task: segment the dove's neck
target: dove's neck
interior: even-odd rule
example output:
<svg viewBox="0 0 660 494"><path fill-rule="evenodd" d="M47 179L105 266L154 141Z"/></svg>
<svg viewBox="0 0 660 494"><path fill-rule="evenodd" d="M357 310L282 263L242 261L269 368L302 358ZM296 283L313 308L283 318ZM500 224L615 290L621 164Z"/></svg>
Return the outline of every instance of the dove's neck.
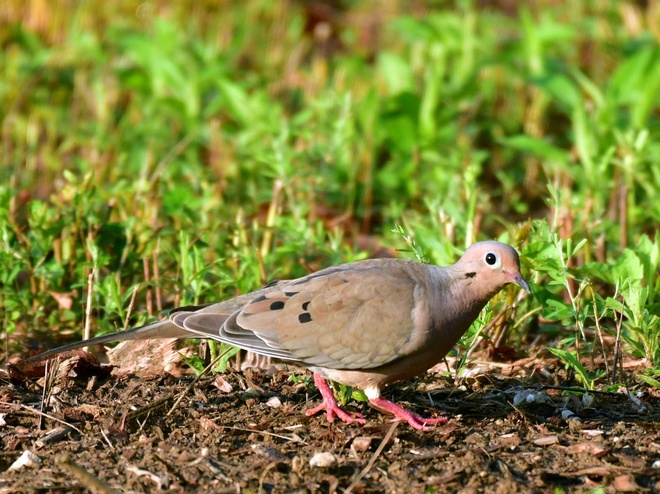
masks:
<svg viewBox="0 0 660 494"><path fill-rule="evenodd" d="M442 329L443 333L457 341L465 332L477 317L488 301L492 294L483 292L480 286L472 280L466 278L451 267L440 268L436 275L435 292L435 298L433 318L437 325L439 321L451 321L451 323Z"/></svg>

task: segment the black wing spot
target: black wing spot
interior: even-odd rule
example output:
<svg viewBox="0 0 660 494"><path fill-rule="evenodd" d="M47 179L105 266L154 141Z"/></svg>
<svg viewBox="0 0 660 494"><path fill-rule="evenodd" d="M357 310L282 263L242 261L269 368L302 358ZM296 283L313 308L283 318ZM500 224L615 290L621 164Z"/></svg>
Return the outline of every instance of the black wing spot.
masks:
<svg viewBox="0 0 660 494"><path fill-rule="evenodd" d="M306 312L301 314L298 317L300 323L304 323L311 322L312 320L311 314Z"/></svg>
<svg viewBox="0 0 660 494"><path fill-rule="evenodd" d="M264 295L262 295L253 299L251 303L257 303L267 299L268 298Z"/></svg>
<svg viewBox="0 0 660 494"><path fill-rule="evenodd" d="M309 310L308 309L308 307L310 303L310 301L308 301L302 304L302 309L305 311Z"/></svg>
<svg viewBox="0 0 660 494"><path fill-rule="evenodd" d="M287 297L292 297L299 293L300 292L284 292L284 295Z"/></svg>
<svg viewBox="0 0 660 494"><path fill-rule="evenodd" d="M278 284L279 284L280 280L274 280L264 285L264 288L267 288L275 286Z"/></svg>
<svg viewBox="0 0 660 494"><path fill-rule="evenodd" d="M474 278L476 276L476 272L469 272L465 274L465 277L468 278Z"/></svg>
<svg viewBox="0 0 660 494"><path fill-rule="evenodd" d="M283 301L274 301L270 306L270 310L280 310L284 308L285 304Z"/></svg>

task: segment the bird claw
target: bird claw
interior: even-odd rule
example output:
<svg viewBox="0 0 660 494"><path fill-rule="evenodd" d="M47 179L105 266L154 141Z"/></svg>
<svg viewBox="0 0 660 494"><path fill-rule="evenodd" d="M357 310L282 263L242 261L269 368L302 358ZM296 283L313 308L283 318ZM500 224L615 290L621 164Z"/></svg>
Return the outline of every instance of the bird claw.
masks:
<svg viewBox="0 0 660 494"><path fill-rule="evenodd" d="M438 425L446 423L449 419L447 417L429 418L422 417L409 411L398 405L381 397L370 400L372 405L381 410L390 413L396 417L392 420L402 420L407 422L412 427L417 430L428 431L431 429L428 425Z"/></svg>
<svg viewBox="0 0 660 494"><path fill-rule="evenodd" d="M323 411L326 411L327 415L327 420L330 422L334 422L335 417L346 423L351 423L356 422L360 424L366 423L366 421L359 412L352 415L342 409L335 403L327 403L324 399L324 402L317 406L306 411L306 416L311 416Z"/></svg>
<svg viewBox="0 0 660 494"><path fill-rule="evenodd" d="M359 412L352 415L345 411L339 407L332 391L326 380L315 372L314 377L314 381L323 398L323 402L319 405L306 411L306 416L311 416L326 410L328 422L333 422L336 417L346 423L351 423L356 422L360 424L365 424L366 421Z"/></svg>
<svg viewBox="0 0 660 494"><path fill-rule="evenodd" d="M408 418L396 416L391 421L393 422L403 420L407 421L409 425L415 429L420 431L427 432L433 428L428 426L440 425L448 422L448 418L444 417L436 418L427 418L420 416L416 414L412 414L411 413L412 417Z"/></svg>

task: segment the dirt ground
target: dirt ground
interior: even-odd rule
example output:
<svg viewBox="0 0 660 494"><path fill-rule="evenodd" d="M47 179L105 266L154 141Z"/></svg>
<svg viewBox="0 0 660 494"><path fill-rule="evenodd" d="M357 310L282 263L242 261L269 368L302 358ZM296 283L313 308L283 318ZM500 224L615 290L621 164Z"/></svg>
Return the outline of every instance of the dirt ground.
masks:
<svg viewBox="0 0 660 494"><path fill-rule="evenodd" d="M367 425L328 423L324 415L307 418L303 410L320 402L319 392L306 379L292 382L290 369L232 371L202 379L190 387L194 377L162 373L148 378L128 374L119 377L66 364L54 378L41 416L42 388L0 376L0 493L211 492L218 493L297 492L413 493L452 492L589 492L600 486L607 492L660 492L660 390L641 387L633 399L622 393L598 393L586 398L556 388L573 384L570 374L554 359L528 358L505 364L471 362L469 375L457 382L434 371L413 381L387 388L385 395L426 416L448 416L450 422L426 432L415 431L405 423L395 423L366 404L350 401L345 408L365 414ZM31 452L31 466L9 469L27 451Z"/></svg>

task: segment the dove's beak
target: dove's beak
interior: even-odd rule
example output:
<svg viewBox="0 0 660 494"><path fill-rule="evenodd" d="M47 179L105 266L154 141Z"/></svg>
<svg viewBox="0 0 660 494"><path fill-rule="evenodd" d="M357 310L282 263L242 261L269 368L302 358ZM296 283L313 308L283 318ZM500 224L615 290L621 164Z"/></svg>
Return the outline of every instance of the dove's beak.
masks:
<svg viewBox="0 0 660 494"><path fill-rule="evenodd" d="M526 292L531 293L531 291L530 287L528 283L519 272L517 273L512 273L506 270L506 274L511 278L512 282L516 284L526 291Z"/></svg>

